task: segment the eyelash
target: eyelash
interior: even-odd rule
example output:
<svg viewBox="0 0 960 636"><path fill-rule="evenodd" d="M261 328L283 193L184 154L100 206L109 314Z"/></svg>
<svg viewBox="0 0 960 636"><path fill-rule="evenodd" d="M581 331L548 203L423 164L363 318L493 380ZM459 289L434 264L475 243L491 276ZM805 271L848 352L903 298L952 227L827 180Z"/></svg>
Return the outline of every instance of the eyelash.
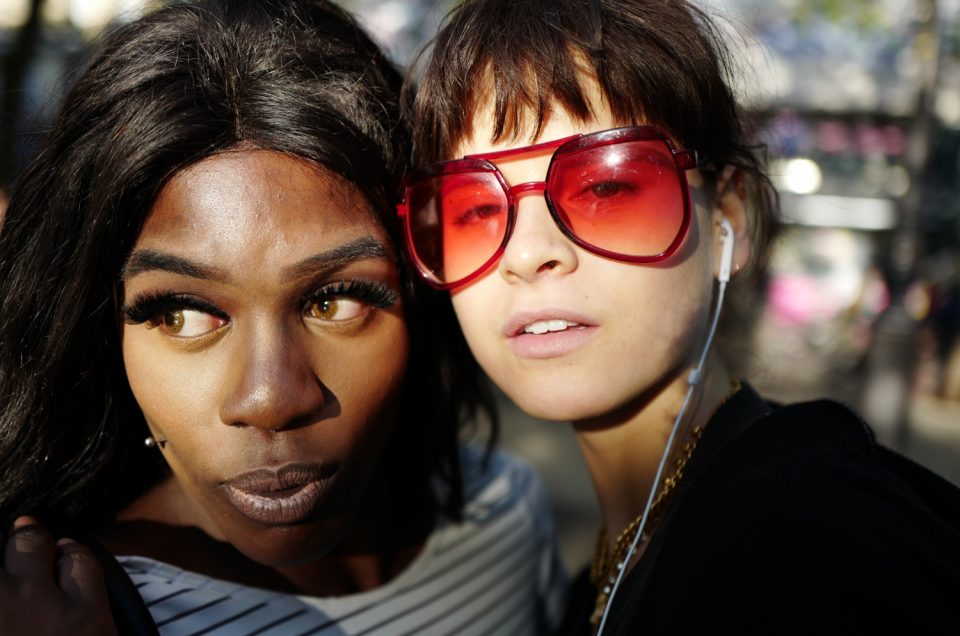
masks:
<svg viewBox="0 0 960 636"><path fill-rule="evenodd" d="M383 309L393 305L399 300L398 294L383 282L369 279L358 278L352 280L335 282L323 286L305 295L302 300L302 305L305 313L311 304L337 298L348 298L356 300L377 309Z"/></svg>
<svg viewBox="0 0 960 636"><path fill-rule="evenodd" d="M123 307L122 311L125 323L133 325L144 324L155 326L159 323L159 319L162 315L183 310L194 310L209 314L226 321L230 318L215 306L192 296L170 292L153 292L139 296L131 303Z"/></svg>
<svg viewBox="0 0 960 636"><path fill-rule="evenodd" d="M161 291L148 293L139 296L122 308L124 322L131 325L144 324L156 326L163 315L182 310L194 310L209 314L222 320L229 321L229 316L213 305L189 295ZM327 284L304 295L301 299L301 306L305 313L311 304L338 298L349 298L357 300L377 309L382 309L394 305L399 299L398 294L383 282L366 279L355 279Z"/></svg>

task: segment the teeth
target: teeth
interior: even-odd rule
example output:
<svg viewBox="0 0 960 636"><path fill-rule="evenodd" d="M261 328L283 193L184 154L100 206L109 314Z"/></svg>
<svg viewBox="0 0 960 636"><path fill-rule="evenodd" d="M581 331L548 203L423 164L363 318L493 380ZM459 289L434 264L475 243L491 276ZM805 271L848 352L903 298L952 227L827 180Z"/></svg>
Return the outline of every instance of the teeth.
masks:
<svg viewBox="0 0 960 636"><path fill-rule="evenodd" d="M529 334L541 335L550 332L556 332L563 331L571 327L579 326L579 323L569 321L560 319L540 321L531 324L524 327L523 332Z"/></svg>

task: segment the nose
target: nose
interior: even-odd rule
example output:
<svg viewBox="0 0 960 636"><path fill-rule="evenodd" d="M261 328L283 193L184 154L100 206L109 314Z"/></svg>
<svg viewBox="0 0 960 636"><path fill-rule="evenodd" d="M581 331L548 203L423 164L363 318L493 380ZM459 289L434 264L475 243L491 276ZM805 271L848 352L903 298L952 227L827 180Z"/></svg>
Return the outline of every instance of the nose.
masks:
<svg viewBox="0 0 960 636"><path fill-rule="evenodd" d="M517 213L514 228L498 266L499 273L507 282L533 282L542 277L563 275L575 271L578 265L578 255L572 242L562 233L551 216L542 192L542 188L522 190L518 196L515 191L523 186L516 186L514 195L520 197L517 203Z"/></svg>
<svg viewBox="0 0 960 636"><path fill-rule="evenodd" d="M271 331L260 329L241 345L237 354L228 389L221 404L221 421L231 426L256 428L266 431L274 432L306 423L319 417L327 404L327 392L311 363L310 348L299 342L296 333L285 333L281 330Z"/></svg>

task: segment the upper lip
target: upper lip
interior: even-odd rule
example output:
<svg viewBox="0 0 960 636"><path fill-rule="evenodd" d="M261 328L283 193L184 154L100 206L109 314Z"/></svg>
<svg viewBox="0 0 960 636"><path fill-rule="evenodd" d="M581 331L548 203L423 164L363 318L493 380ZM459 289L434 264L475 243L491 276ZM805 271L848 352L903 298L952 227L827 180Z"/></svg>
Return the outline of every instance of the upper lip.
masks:
<svg viewBox="0 0 960 636"><path fill-rule="evenodd" d="M224 483L238 490L254 494L262 495L294 488L301 487L308 483L328 480L337 472L338 466L334 463L319 464L311 463L292 463L276 468L263 468L241 474L229 479Z"/></svg>
<svg viewBox="0 0 960 636"><path fill-rule="evenodd" d="M596 321L582 314L564 309L545 308L543 309L519 311L512 314L505 323L502 332L505 337L513 337L522 333L525 327L539 321L562 320L578 324L585 327L596 326Z"/></svg>

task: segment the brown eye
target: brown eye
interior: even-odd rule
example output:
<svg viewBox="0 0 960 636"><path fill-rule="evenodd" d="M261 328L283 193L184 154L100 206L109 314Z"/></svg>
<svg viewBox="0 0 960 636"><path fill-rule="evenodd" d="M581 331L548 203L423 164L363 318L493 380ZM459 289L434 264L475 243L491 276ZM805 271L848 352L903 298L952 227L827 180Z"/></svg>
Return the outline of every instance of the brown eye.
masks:
<svg viewBox="0 0 960 636"><path fill-rule="evenodd" d="M595 184L590 187L595 195L600 198L608 198L614 196L620 192L621 188L621 184L616 182L609 181Z"/></svg>
<svg viewBox="0 0 960 636"><path fill-rule="evenodd" d="M311 318L322 320L332 320L336 317L338 310L338 301L334 299L326 299L310 303L308 313Z"/></svg>
<svg viewBox="0 0 960 636"><path fill-rule="evenodd" d="M362 301L343 296L338 296L318 299L307 303L305 314L309 318L322 321L335 322L350 320L358 317L368 312L371 307Z"/></svg>
<svg viewBox="0 0 960 636"><path fill-rule="evenodd" d="M161 314L153 325L160 328L164 332L170 334L179 334L182 330L185 323L185 317L182 309Z"/></svg>
<svg viewBox="0 0 960 636"><path fill-rule="evenodd" d="M191 338L201 336L211 332L227 324L227 320L197 310L183 309L163 312L146 324L149 329L157 328L165 335L181 338Z"/></svg>

